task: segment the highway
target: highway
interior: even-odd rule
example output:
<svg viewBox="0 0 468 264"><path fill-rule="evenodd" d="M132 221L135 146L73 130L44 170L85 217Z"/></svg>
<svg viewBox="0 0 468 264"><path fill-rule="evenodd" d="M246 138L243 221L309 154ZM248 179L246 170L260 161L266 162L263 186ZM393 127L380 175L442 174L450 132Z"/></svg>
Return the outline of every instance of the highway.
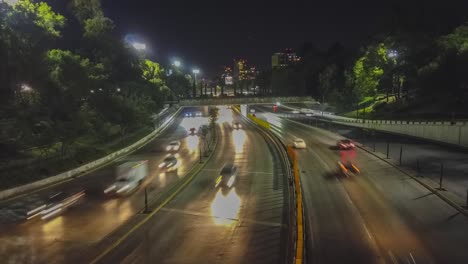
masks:
<svg viewBox="0 0 468 264"><path fill-rule="evenodd" d="M3 263L65 263L70 259L81 255L83 251L128 221L144 207L144 188L147 188L149 199L152 199L184 176L198 160L198 146L199 140L197 136L189 136L187 130L207 122L207 107L203 108L187 108L186 112L201 110L205 112L205 117L186 118L179 116L159 136L142 148L125 157L119 159L109 165L79 178L64 182L36 192L0 202L0 255ZM117 164L134 160L149 160L149 176L135 193L120 198L105 196L103 190L115 181L115 168ZM24 220L25 213L28 207L43 203L49 195L62 191L67 192L85 189L85 197L59 215L50 219L43 220L39 219ZM180 149L176 155L179 161L177 171L165 172L157 167L167 154L166 145L172 140L180 140L182 144Z"/></svg>
<svg viewBox="0 0 468 264"><path fill-rule="evenodd" d="M168 204L143 225L101 259L98 263L285 263L289 248L287 244L289 231L287 222L289 210L288 189L282 166L272 147L257 130L246 123L225 107L220 107L218 146L216 151L201 172ZM223 190L215 187L215 182L222 168L227 163L232 163L239 168L238 180L232 188ZM232 129L231 124L233 119L239 120L243 127L239 129ZM90 252L85 255L96 256L99 252Z"/></svg>
<svg viewBox="0 0 468 264"><path fill-rule="evenodd" d="M468 151L464 149L419 139L385 133L377 131L369 132L356 127L333 124L319 120L316 120L312 117L307 117L302 114L292 114L290 110L288 114L295 119L301 120L301 122L315 124L323 128L330 129L345 137L356 140L381 153L387 154L387 144L389 144L389 157L396 161L400 160L400 147L402 152L402 166L417 171L419 166L419 173L424 176L438 182L440 177L441 165L443 162L444 170L444 178L443 187L457 195L463 200L466 199L468 183ZM321 105L297 104L289 104L298 108L311 108L316 109ZM332 120L329 115L325 115L324 120Z"/></svg>
<svg viewBox="0 0 468 264"><path fill-rule="evenodd" d="M359 149L352 151L339 151L335 146L341 135L280 118L271 112L272 106L255 106L257 117L266 119L274 125L273 129L287 143L291 143L295 137L304 139L308 148L297 150L305 205L307 237L306 250L308 263L468 263L468 255L465 248L468 243L468 220L426 189L385 162ZM361 174L352 174L348 177L339 173L337 161L350 158L360 168ZM280 107L278 113L283 114L291 111Z"/></svg>

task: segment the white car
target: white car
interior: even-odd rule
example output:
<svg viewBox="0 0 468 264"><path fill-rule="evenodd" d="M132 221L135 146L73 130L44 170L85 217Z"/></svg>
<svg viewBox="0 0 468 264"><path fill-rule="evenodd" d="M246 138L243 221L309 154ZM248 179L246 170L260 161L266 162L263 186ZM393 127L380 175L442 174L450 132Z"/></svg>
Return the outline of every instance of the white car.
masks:
<svg viewBox="0 0 468 264"><path fill-rule="evenodd" d="M294 114L298 114L301 113L297 110L293 110L292 113Z"/></svg>
<svg viewBox="0 0 468 264"><path fill-rule="evenodd" d="M166 151L178 151L180 149L180 145L181 145L180 141L171 141L166 148Z"/></svg>
<svg viewBox="0 0 468 264"><path fill-rule="evenodd" d="M168 155L158 167L161 169L165 169L168 171L170 171L176 169L176 165L178 164L178 161L176 157L171 155Z"/></svg>
<svg viewBox="0 0 468 264"><path fill-rule="evenodd" d="M124 195L129 194L135 190L141 185L148 175L148 160L143 160L141 161L129 161L117 166L116 170L116 174L117 174L115 183L110 186L104 190L104 193L110 195Z"/></svg>
<svg viewBox="0 0 468 264"><path fill-rule="evenodd" d="M306 144L304 140L299 138L298 138L294 140L293 143L294 148L298 148L296 149L302 148L306 148Z"/></svg>
<svg viewBox="0 0 468 264"><path fill-rule="evenodd" d="M201 117L202 116L202 112L198 111L195 113L196 118L197 117Z"/></svg>

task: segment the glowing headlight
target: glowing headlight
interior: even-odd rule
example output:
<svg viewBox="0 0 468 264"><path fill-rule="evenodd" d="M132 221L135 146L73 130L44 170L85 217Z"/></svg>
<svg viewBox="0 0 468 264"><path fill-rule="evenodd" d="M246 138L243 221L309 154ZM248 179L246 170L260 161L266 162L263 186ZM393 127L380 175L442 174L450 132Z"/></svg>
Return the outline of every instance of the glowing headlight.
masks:
<svg viewBox="0 0 468 264"><path fill-rule="evenodd" d="M235 177L233 176L231 176L227 184L227 185L229 188L232 187L233 183L234 183Z"/></svg>

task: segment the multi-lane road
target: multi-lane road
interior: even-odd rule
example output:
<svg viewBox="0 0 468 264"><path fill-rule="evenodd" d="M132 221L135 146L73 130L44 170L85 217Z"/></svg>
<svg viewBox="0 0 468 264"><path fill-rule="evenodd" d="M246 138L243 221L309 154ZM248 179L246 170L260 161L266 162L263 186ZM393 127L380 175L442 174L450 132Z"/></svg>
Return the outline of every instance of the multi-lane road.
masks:
<svg viewBox="0 0 468 264"><path fill-rule="evenodd" d="M307 233L307 259L309 263L467 263L468 255L464 249L468 243L468 222L465 217L413 180L385 162L357 148L353 150L341 151L335 147L338 140L342 138L339 134L281 118L271 112L272 106L256 106L256 116L266 119L273 125L273 129L287 143L291 143L295 137L305 139L307 149L297 149L305 205ZM339 173L338 162L345 158L353 160L360 170L359 174L353 173L348 176ZM281 115L292 110L279 108L277 112Z"/></svg>
<svg viewBox="0 0 468 264"><path fill-rule="evenodd" d="M207 118L200 117L188 119L178 116L157 138L139 150L114 162L108 166L90 173L85 176L52 186L39 191L4 201L0 202L0 255L3 263L64 263L69 259L82 254L83 250L94 245L98 241L126 222L144 208L144 187L146 187L149 199L156 196L183 177L198 160L198 146L199 140L197 136L189 136L186 130L207 122ZM115 169L116 165L127 161L148 160L149 168L149 177L135 193L119 198L106 196L103 191L115 181L116 174ZM75 192L79 190L85 190L85 196L57 217L43 220L38 217L28 221L24 219L27 210L48 201L48 197L60 192ZM176 155L179 163L176 171L167 172L157 167L168 154L165 149L170 140L181 140L181 147ZM188 108L187 111L197 110Z"/></svg>
<svg viewBox="0 0 468 264"><path fill-rule="evenodd" d="M145 186L151 200L185 179L187 174L198 162L199 137L186 133L192 128L207 122L208 108L186 108L184 112L203 111L203 117L177 117L173 123L154 140L141 149L108 166L82 177L58 184L30 194L0 202L0 253L5 263L212 263L291 263L293 255L291 236L295 230L289 221L295 207L290 201L291 194L284 166L274 145L257 128L226 107L221 107L217 128L217 147L200 172L164 206L151 214L142 214ZM340 151L335 146L340 134L281 118L280 115L291 111L280 107L277 113L271 113L271 106L253 106L257 116L272 124L272 131L287 145L297 138L303 138L307 145L306 149L296 149L302 184L306 225L305 262L313 263L468 263L468 221L464 216L419 184L386 162L360 149ZM128 160L149 160L150 176L134 194L119 198L106 197L102 191L115 180L115 165ZM47 220L34 219L30 221L22 220L25 208L52 193L78 189L85 189L85 198L58 216ZM163 172L158 166L167 154L165 147L170 140L181 140L182 144L177 157L180 163L176 172ZM224 164L234 164L239 170L238 179L231 189L216 188L216 181ZM349 158L359 167L360 173L341 174L337 162ZM239 122L241 128L233 128L233 122Z"/></svg>
<svg viewBox="0 0 468 264"><path fill-rule="evenodd" d="M289 208L287 180L275 151L255 129L225 107L220 107L218 147L210 161L191 183L172 201L121 244L98 262L105 263L273 263L286 263L289 246L287 245L289 232L287 217ZM229 190L215 189L215 182L223 166L230 162L239 168L238 180L233 188ZM232 122L235 118L241 125L241 129L232 129Z"/></svg>

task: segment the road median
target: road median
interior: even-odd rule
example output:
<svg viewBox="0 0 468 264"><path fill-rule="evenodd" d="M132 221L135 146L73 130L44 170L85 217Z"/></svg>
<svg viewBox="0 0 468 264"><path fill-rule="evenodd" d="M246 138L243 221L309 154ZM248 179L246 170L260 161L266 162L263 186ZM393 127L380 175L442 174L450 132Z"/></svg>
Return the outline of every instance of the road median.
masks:
<svg viewBox="0 0 468 264"><path fill-rule="evenodd" d="M288 241L289 247L292 254L288 255L288 262L298 264L303 263L305 258L304 253L305 243L304 245L305 238L304 227L302 195L299 172L296 161L296 168L294 171L294 160L292 155L290 157L288 148L275 133L272 129L275 128L270 123L251 114L247 114L247 117L242 115L239 107L236 106L232 108L260 130L266 140L271 141L282 157L285 167L285 171L292 190L289 196L292 201L289 202L294 204L294 214L289 214L290 216L288 226L292 227Z"/></svg>

